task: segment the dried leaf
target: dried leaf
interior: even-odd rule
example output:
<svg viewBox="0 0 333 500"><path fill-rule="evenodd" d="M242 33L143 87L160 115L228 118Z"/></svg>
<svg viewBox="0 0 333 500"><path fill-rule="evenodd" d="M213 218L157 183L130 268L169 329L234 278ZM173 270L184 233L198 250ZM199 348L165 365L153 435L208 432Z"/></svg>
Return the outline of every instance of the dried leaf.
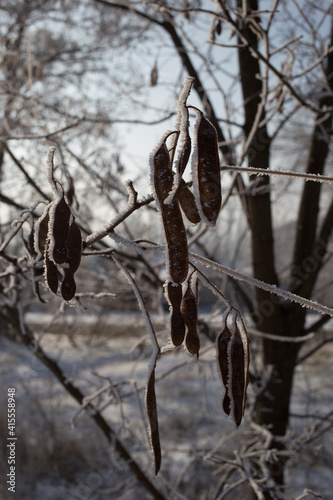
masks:
<svg viewBox="0 0 333 500"><path fill-rule="evenodd" d="M211 226L215 226L216 222L221 206L222 199L221 192L221 181L220 166L218 150L218 140L215 128L203 115L201 111L196 110L196 114L200 116L195 128L195 145L192 163L192 172L194 191L199 213L203 221Z"/></svg>
<svg viewBox="0 0 333 500"><path fill-rule="evenodd" d="M171 307L170 313L171 331L171 339L174 345L177 346L181 345L183 343L185 336L185 324L184 319L181 312L182 292L182 286L178 285L174 286L169 281L167 284L166 295Z"/></svg>

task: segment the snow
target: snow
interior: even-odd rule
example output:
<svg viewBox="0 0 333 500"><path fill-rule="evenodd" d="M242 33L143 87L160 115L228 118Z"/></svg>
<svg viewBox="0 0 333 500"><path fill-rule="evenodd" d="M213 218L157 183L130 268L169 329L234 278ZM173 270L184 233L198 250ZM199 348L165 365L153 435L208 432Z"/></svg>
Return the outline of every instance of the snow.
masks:
<svg viewBox="0 0 333 500"><path fill-rule="evenodd" d="M151 499L149 495L135 483L122 487L123 482L128 480L130 473L121 461L115 459L112 451L84 411L68 396L48 371L24 346L0 337L0 358L1 400L5 399L7 387L15 387L17 394L17 419L19 470L17 478L17 498L40 500L77 500L86 493L88 500L125 499ZM185 472L179 488L183 498L202 500L206 498L212 499L220 478L219 470L224 467L221 457L232 459L235 451L240 450L249 436L248 411L240 428L236 430L232 420L224 415L221 406L223 392L216 368L214 345L201 336L202 346L199 362L193 363L182 348L162 353L156 366L156 388L162 450L162 469L156 480L158 484L175 485L180 473ZM115 313L110 311L100 322L92 315L84 314L76 318L73 313L52 326L52 331L41 335L40 344L53 358L57 359L68 379L75 383L97 407L104 407L103 414L142 465L152 471L152 461L142 412L147 371L152 349L146 332L144 319L140 313ZM307 425L316 423L317 419L333 409L333 384L331 366L333 347L328 345L296 370L292 404L291 435L304 433ZM288 498L294 498L306 488L319 492L328 500L332 500L333 482L331 471L333 466L332 435L328 432L303 449L298 460L292 462L287 474ZM160 345L166 345L169 337L168 316L152 315L151 320ZM37 333L52 317L31 313L24 317ZM11 498L4 485L0 482L0 497L4 500ZM246 490L237 490L239 498L247 498ZM221 318L216 318L215 329L221 329ZM298 414L306 414L308 418L298 418ZM254 398L250 387L249 400Z"/></svg>

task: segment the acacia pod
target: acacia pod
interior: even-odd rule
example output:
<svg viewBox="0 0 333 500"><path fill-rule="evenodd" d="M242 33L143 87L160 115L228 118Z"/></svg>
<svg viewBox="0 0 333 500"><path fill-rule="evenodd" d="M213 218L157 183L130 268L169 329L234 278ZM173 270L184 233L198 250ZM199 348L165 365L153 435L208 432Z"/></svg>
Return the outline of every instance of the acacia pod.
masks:
<svg viewBox="0 0 333 500"><path fill-rule="evenodd" d="M185 139L179 158L179 165L178 167L180 175L182 176L188 163L190 156L192 147L191 144L191 139L188 128L187 126L186 130L186 134Z"/></svg>
<svg viewBox="0 0 333 500"><path fill-rule="evenodd" d="M184 179L181 182L181 190L179 194L179 202L182 209L187 219L193 224L198 224L201 220L196 203L194 195L186 185Z"/></svg>
<svg viewBox="0 0 333 500"><path fill-rule="evenodd" d="M50 205L48 205L36 223L34 233L34 248L37 254L37 260L41 259L45 253L45 248L48 235L49 215L49 211Z"/></svg>
<svg viewBox="0 0 333 500"><path fill-rule="evenodd" d="M147 386L146 395L146 406L149 424L149 432L151 444L152 449L154 458L155 466L155 474L157 475L161 465L161 450L159 432L158 417L156 400L155 385L155 365L150 374Z"/></svg>
<svg viewBox="0 0 333 500"><path fill-rule="evenodd" d="M55 294L57 294L59 280L58 277L58 271L57 267L55 263L49 259L47 249L45 252L45 275L47 284L50 290Z"/></svg>
<svg viewBox="0 0 333 500"><path fill-rule="evenodd" d="M50 259L54 261L57 264L63 264L67 258L67 252L66 241L68 237L70 224L71 213L70 209L65 200L64 193L62 195L55 203L50 212L49 232L50 246L49 253Z"/></svg>
<svg viewBox="0 0 333 500"><path fill-rule="evenodd" d="M181 305L181 312L183 316L185 324L187 328L187 332L185 341L186 347L190 354L194 355L199 353L200 345L200 341L197 330L198 312L198 306L196 297L191 288L190 284L187 282L185 293L184 293Z"/></svg>
<svg viewBox="0 0 333 500"><path fill-rule="evenodd" d="M74 296L76 292L76 283L74 277L74 275L78 268L80 264L82 251L82 241L81 232L74 220L71 225L66 243L67 251L66 267L64 267L64 278L61 287L61 293L64 299L67 301L71 300Z"/></svg>
<svg viewBox="0 0 333 500"><path fill-rule="evenodd" d="M217 354L217 360L223 383L225 387L225 393L222 404L224 412L228 415L230 414L230 398L228 392L228 376L229 378L228 349L229 343L231 339L231 333L228 327L226 325L225 328L218 334L216 342Z"/></svg>
<svg viewBox="0 0 333 500"><path fill-rule="evenodd" d="M64 277L61 286L61 293L64 300L69 301L75 296L76 290L76 283L74 277L74 273L65 268L64 273Z"/></svg>
<svg viewBox="0 0 333 500"><path fill-rule="evenodd" d="M248 381L249 351L247 334L243 322L238 312L233 320L233 324L232 329L229 329L226 323L224 328L217 338L216 342L218 363L222 378L226 391L223 401L223 409L227 415L231 414L237 426L241 423L244 412L246 400L246 393Z"/></svg>
<svg viewBox="0 0 333 500"><path fill-rule="evenodd" d="M203 115L200 110L196 110L197 116L199 115L194 132L194 136L195 146L192 158L192 172L194 192L196 199L198 210L202 220L207 224L211 226L215 226L222 202L221 187L221 180L217 133L215 128Z"/></svg>
<svg viewBox="0 0 333 500"><path fill-rule="evenodd" d="M178 284L182 283L186 278L188 273L188 251L186 233L178 201L175 197L170 203L166 204L164 202L168 196L173 186L173 173L171 167L169 152L167 148L164 139L162 143L151 157L151 161L153 182L153 187L156 201L161 214L167 245L167 271L170 278L173 283Z"/></svg>
<svg viewBox="0 0 333 500"><path fill-rule="evenodd" d="M181 312L182 292L182 286L180 285L173 286L170 282L168 282L166 291L167 299L170 305L171 340L175 346L179 346L183 343L185 336L185 324L183 316Z"/></svg>
<svg viewBox="0 0 333 500"><path fill-rule="evenodd" d="M236 327L235 333L231 341L230 357L231 369L231 379L229 383L230 387L229 391L232 398L233 414L234 419L237 426L241 423L244 412L246 395L245 356L244 348L239 329Z"/></svg>

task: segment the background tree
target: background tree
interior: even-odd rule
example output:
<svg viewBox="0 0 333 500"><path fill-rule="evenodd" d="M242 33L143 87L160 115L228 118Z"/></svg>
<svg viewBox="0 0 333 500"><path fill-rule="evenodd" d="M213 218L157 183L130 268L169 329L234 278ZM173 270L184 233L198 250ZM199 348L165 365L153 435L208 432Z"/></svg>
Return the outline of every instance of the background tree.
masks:
<svg viewBox="0 0 333 500"><path fill-rule="evenodd" d="M39 163L47 142L57 145L62 161L56 169L69 194L73 180L83 173L82 179L75 182L75 194L81 205L79 222L88 242L105 255L111 249L102 237L119 229L124 244L139 239L139 233L133 222L126 220L129 215L147 206L146 220L150 220L149 198L138 203L94 239L92 231L112 218L104 207L105 201L115 217L128 195L120 179L124 166L118 155L122 145L127 145L120 132L114 143L113 135L122 122L145 124L167 120L174 109L174 98L185 75L193 76L194 99L217 129L222 164L229 165L230 177L223 171L222 182L224 193L221 221L215 232L207 232L206 228L188 229L194 250L226 265L223 250L229 251L229 258L235 268L245 262L235 259L233 248L215 244L215 234L230 235L227 220L236 205L242 209L239 227L247 230L245 237L239 235L232 240L238 247L251 247L252 276L262 282L289 290L306 299L316 298L316 286L328 259L333 220L332 194L318 183L308 181L297 193L298 205L293 201L293 242L290 260L281 264L277 251L275 212L283 201L278 182L242 168L248 166L267 170L281 165L285 130L306 117L310 129L308 157L301 166L283 163L283 168L315 174L330 174L330 141L332 122L332 44L330 3L271 1L268 7L255 0L228 2L117 2L97 0L91 2L23 2L15 6L3 4L2 8L6 19L2 31L2 100L3 104L1 169L2 175L1 201L17 210L32 202L33 196L50 199L49 188L44 187L44 166ZM331 318L328 314L315 321L308 319L308 311L298 303L276 298L271 289L251 288L231 278L241 310L246 311L256 331L262 332L263 371L251 373L255 396L252 419L272 433L267 461L272 479L281 486L287 454L283 454L290 413L290 402L295 368L301 358L302 342L284 341L280 338L300 339L324 325ZM117 247L120 259L148 288L161 289L163 269L156 268L148 258ZM269 499L281 495L275 485L267 484L258 490L262 471L256 462L252 475L257 480L254 495ZM21 178L31 186L33 195L14 191L9 168L13 165L20 171ZM7 262L17 265L18 259L7 252L8 237L6 232L1 256ZM5 318L20 330L18 313L8 309ZM12 213L4 212L3 233L8 228ZM139 68L140 57L144 59L147 75L133 69ZM161 94L167 102L164 109L148 99L161 100ZM74 41L63 28L69 26L78 34ZM92 212L91 179L94 184L95 208ZM131 105L127 108L120 97L125 94ZM144 93L145 79L153 86ZM31 154L31 140L38 146ZM139 118L144 108L146 119ZM84 396L76 394L81 403ZM158 94L165 87L166 93Z"/></svg>

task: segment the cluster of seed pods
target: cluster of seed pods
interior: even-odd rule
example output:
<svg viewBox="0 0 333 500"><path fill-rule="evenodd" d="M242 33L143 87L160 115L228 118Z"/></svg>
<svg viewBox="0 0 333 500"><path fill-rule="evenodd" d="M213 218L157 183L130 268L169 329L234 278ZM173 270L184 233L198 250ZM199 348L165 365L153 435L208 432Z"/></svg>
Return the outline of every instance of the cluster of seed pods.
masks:
<svg viewBox="0 0 333 500"><path fill-rule="evenodd" d="M217 133L214 127L198 108L185 105L192 82L190 78L186 81L178 102L178 112L175 131L165 133L150 157L151 175L151 184L157 207L160 213L166 241L166 263L167 279L165 285L165 295L170 307L170 319L171 341L175 347L183 344L191 355L199 355L200 341L197 330L198 318L198 298L197 273L190 270L186 232L183 217L193 224L201 222L215 227L222 203L221 180ZM223 406L225 413L232 416L237 426L241 423L244 411L248 376L249 353L247 333L239 312L231 308L225 319L224 327L217 337L217 355L218 365L225 391ZM184 181L183 174L191 157L192 188ZM190 135L189 108L194 110L196 119L193 129L192 140ZM178 158L174 160L178 141ZM168 140L171 144L168 148Z"/></svg>
<svg viewBox="0 0 333 500"><path fill-rule="evenodd" d="M171 340L176 347L184 342L189 353L198 355L200 346L197 330L198 311L197 290L197 281L194 275L189 275L189 258L186 231L183 216L192 224L197 224L202 221L211 226L215 226L221 206L221 184L217 134L214 127L199 109L185 105L193 79L188 78L178 101L178 112L175 131L165 133L150 157L151 175L151 184L155 200L160 213L166 241L166 263L167 275L165 294L170 306ZM193 192L182 177L191 157ZM193 133L193 148L190 134L189 107L195 110L196 118ZM173 141L169 149L167 143L171 137ZM178 158L174 161L178 141Z"/></svg>
<svg viewBox="0 0 333 500"><path fill-rule="evenodd" d="M47 205L43 213L35 225L34 240L34 245L37 256L37 260L43 260L46 283L51 291L56 295L60 285L60 292L64 300L69 301L73 298L76 292L76 284L74 276L80 264L82 251L82 242L81 231L75 222L75 218L68 203L62 186L57 182L53 178L53 160L54 148L48 154L53 156L50 168L52 172L49 176L53 190L55 194L55 199Z"/></svg>

